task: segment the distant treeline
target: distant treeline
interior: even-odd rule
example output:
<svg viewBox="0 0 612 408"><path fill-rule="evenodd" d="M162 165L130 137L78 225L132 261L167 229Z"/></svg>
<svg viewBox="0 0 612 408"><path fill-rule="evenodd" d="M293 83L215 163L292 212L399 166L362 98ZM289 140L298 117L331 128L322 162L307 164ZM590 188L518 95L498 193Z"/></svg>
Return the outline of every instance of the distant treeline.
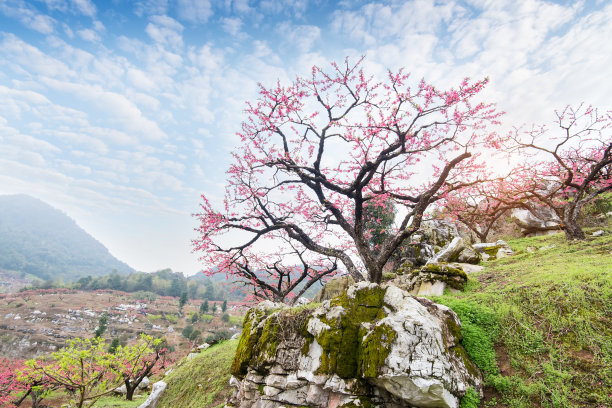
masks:
<svg viewBox="0 0 612 408"><path fill-rule="evenodd" d="M129 292L149 292L164 296L172 296L179 297L185 292L189 299L205 299L218 301L225 300L240 300L244 299L244 294L238 291L231 292L231 287L207 277L200 273L190 277L186 277L180 272L174 272L169 268L151 273L138 272L127 275L121 275L115 270L109 275L98 277L86 276L73 283L65 284L61 281L55 281L49 280L36 282L31 286L23 289L45 289L63 287L84 290L93 290L108 289Z"/></svg>

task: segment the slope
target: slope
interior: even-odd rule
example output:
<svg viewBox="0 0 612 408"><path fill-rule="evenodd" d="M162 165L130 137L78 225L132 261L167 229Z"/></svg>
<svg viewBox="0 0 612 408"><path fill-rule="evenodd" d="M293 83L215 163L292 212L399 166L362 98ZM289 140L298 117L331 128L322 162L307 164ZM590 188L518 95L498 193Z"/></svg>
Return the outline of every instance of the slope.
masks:
<svg viewBox="0 0 612 408"><path fill-rule="evenodd" d="M451 307L460 316L462 323L463 344L472 358L485 373L485 397L481 402L474 393L462 401L462 408L485 407L527 408L535 407L600 408L612 406L612 231L607 231L604 236L581 242L568 243L562 234L508 241L515 251L515 256L484 263L485 270L470 275L466 291L454 294L448 293L434 300ZM203 407L216 407L220 400L206 395L206 388L202 388L211 376L211 367L220 375L228 376L231 359L221 358L214 353L205 353L189 364L176 368L169 380L170 395L163 400L162 408L173 406L178 402L186 404L193 398L216 402L197 405ZM216 382L214 393L230 393L229 385Z"/></svg>
<svg viewBox="0 0 612 408"><path fill-rule="evenodd" d="M483 369L488 387L484 406L517 408L522 407L612 407L612 236L609 230L603 237L591 237L581 242L567 242L562 234L508 241L516 255L487 263L484 271L471 275L467 291L457 294L448 294L435 300L452 308L462 320L463 343L473 360Z"/></svg>

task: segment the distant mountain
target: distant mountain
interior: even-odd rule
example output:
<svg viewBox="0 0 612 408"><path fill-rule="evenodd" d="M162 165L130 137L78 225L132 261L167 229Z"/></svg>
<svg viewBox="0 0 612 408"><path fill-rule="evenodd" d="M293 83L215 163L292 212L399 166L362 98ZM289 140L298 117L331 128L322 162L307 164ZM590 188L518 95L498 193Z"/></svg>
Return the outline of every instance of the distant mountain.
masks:
<svg viewBox="0 0 612 408"><path fill-rule="evenodd" d="M82 277L107 275L114 270L121 274L128 274L134 272L132 268L111 255L108 249L77 225L75 221L62 212L35 198L25 195L0 195L0 268L30 274L44 280L61 278L67 281L74 281Z"/></svg>

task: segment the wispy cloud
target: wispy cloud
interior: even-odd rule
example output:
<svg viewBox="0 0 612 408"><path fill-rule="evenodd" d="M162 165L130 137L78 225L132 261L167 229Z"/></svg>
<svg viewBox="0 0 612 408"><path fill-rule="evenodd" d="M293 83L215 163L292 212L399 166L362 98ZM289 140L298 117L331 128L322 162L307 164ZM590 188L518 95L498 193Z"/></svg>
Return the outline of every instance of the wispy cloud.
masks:
<svg viewBox="0 0 612 408"><path fill-rule="evenodd" d="M207 22L213 13L211 4L209 0L177 0L177 15L183 20L192 23L203 23Z"/></svg>
<svg viewBox="0 0 612 408"><path fill-rule="evenodd" d="M0 12L9 17L14 18L21 22L22 24L31 29L43 34L50 34L54 32L55 20L49 16L41 13L35 8L24 1L17 0L0 2Z"/></svg>

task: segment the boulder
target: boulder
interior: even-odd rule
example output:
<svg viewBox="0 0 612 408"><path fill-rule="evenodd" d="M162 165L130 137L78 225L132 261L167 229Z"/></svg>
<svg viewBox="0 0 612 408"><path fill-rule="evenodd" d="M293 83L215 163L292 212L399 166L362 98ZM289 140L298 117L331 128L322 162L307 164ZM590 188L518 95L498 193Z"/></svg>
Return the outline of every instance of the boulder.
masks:
<svg viewBox="0 0 612 408"><path fill-rule="evenodd" d="M138 386L139 389L143 390L148 388L150 384L150 382L149 378L145 376L142 380Z"/></svg>
<svg viewBox="0 0 612 408"><path fill-rule="evenodd" d="M460 234L456 225L451 222L440 220L433 220L424 222L420 230L412 236L410 242L402 247L401 254L402 258L401 263L409 262L413 267L420 266L433 262L458 262L476 264L480 262L481 258L479 253L472 248Z"/></svg>
<svg viewBox="0 0 612 408"><path fill-rule="evenodd" d="M454 262L472 263L477 264L481 258L477 251L472 248L462 237L456 237L455 238L430 259L427 263Z"/></svg>
<svg viewBox="0 0 612 408"><path fill-rule="evenodd" d="M243 333L231 368L232 378L230 383L236 389L227 406L243 408L252 407L279 408L289 406L305 406L316 408L360 406L457 408L461 398L470 387L481 390L481 375L460 344L461 336L460 322L452 310L423 298L416 298L392 284L385 287L366 282L360 282L349 287L346 293L325 302L316 309L294 312L290 309L266 308L259 307L251 309L245 317Z"/></svg>
<svg viewBox="0 0 612 408"><path fill-rule="evenodd" d="M452 222L441 220L429 220L422 223L421 227L417 236L421 237L420 241L429 243L435 247L443 247L447 245L455 238L461 236L456 225Z"/></svg>
<svg viewBox="0 0 612 408"><path fill-rule="evenodd" d="M197 353L190 352L186 357L185 356L186 361L190 361L199 356L199 352Z"/></svg>
<svg viewBox="0 0 612 408"><path fill-rule="evenodd" d="M300 297L292 304L295 306L302 306L307 304L310 303L310 300L304 297Z"/></svg>
<svg viewBox="0 0 612 408"><path fill-rule="evenodd" d="M398 275L393 279L384 285L395 285L415 296L441 296L446 288L449 287L454 290L462 290L467 280L467 276L461 265L454 263L430 263L418 269L414 269L409 273Z"/></svg>
<svg viewBox="0 0 612 408"><path fill-rule="evenodd" d="M477 265L480 262L482 258L478 252L470 245L466 245L464 249L460 252L454 262Z"/></svg>
<svg viewBox="0 0 612 408"><path fill-rule="evenodd" d="M349 275L343 275L334 277L328 281L326 283L321 290L317 293L313 299L313 302L322 302L326 300L329 300L340 295L346 291L349 286L355 283L354 279Z"/></svg>
<svg viewBox="0 0 612 408"><path fill-rule="evenodd" d="M509 245L503 240L499 240L494 243L482 243L474 244L473 247L481 255L483 260L492 260L512 255L513 251Z"/></svg>
<svg viewBox="0 0 612 408"><path fill-rule="evenodd" d="M421 242L414 240L409 243L401 248L401 263L404 264L408 263L412 266L421 266L427 263L435 254L435 250L434 246L426 242ZM414 239L422 239L422 236L418 236Z"/></svg>
<svg viewBox="0 0 612 408"><path fill-rule="evenodd" d="M127 388L125 384L122 384L122 385L114 389L113 392L118 395L126 395L127 393Z"/></svg>
<svg viewBox="0 0 612 408"><path fill-rule="evenodd" d="M521 208L513 209L511 215L512 220L521 230L522 236L534 236L557 232L561 227L562 222L553 211L545 207L534 207L531 211Z"/></svg>
<svg viewBox="0 0 612 408"><path fill-rule="evenodd" d="M155 408L157 405L168 384L163 381L159 381L154 383L150 394L146 401L137 408Z"/></svg>

